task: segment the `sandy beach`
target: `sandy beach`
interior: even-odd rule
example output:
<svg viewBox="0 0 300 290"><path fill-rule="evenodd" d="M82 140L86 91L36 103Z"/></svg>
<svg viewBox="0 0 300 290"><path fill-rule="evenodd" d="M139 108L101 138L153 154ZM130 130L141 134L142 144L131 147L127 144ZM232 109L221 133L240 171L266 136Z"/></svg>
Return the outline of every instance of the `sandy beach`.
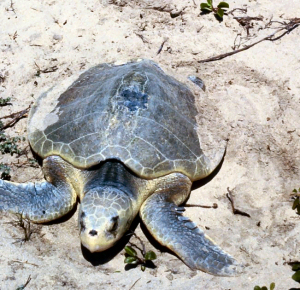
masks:
<svg viewBox="0 0 300 290"><path fill-rule="evenodd" d="M268 286L274 281L278 290L300 288L292 278L293 272L288 262L299 261L300 217L292 208L292 190L300 187L300 52L300 26L275 41L266 40L246 50L216 61L199 63L199 61L245 47L268 36L294 18L300 17L300 2L273 0L228 0L230 12L219 22L212 13L201 15L199 0L140 1L118 0L109 1L89 0L62 1L48 0L0 0L0 94L1 98L10 98L11 105L0 107L0 118L27 108L44 92L100 63L122 61L139 58L146 58L157 62L164 71L187 85L198 98L199 117L199 132L208 151L218 145L205 140L206 132L210 132L221 140L228 139L227 150L222 166L212 177L195 184L188 203L204 205L218 204L217 208L188 207L185 213L219 245L246 266L244 272L238 277L217 277L198 271L192 271L174 255L160 251L137 221L135 232L149 250L157 253L156 268L143 271L138 267L126 271L124 261L125 241L107 253L91 255L81 247L77 225L77 210L57 222L44 225L32 225L33 232L29 241L22 243L16 241L24 235L22 229L11 224L16 218L13 214L0 213L0 290L15 289L30 280L25 289L168 289L251 290L256 286ZM28 153L20 156L1 155L1 161L11 167L11 182L31 182L44 180L40 167L30 163L28 158L33 158L27 140L27 117L5 130L6 135L25 137L18 147ZM250 217L234 214L227 195L229 187L237 209L247 213ZM207 87L205 93L187 78L191 75L201 78ZM246 17L253 17L247 22L237 21ZM138 240L133 236L130 241L139 244Z"/></svg>

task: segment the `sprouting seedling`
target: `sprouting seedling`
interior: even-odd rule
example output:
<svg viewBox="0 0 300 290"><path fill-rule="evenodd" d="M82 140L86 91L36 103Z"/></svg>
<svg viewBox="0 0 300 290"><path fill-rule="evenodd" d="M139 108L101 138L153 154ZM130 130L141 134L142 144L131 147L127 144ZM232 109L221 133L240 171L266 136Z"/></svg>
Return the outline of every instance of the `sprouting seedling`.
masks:
<svg viewBox="0 0 300 290"><path fill-rule="evenodd" d="M125 249L126 255L125 253L125 258L124 263L127 264L141 265L141 270L144 271L145 271L146 266L149 264L149 261L152 261L156 259L157 258L156 254L152 251L151 250L147 252L144 255L142 252L142 257L139 257L139 256L135 250L131 247L130 246L126 246Z"/></svg>
<svg viewBox="0 0 300 290"><path fill-rule="evenodd" d="M297 191L297 189L292 190L294 191L292 192L296 194L296 196L293 203L292 209L297 211L296 212L299 216L300 214L300 200L299 196L300 192L300 187Z"/></svg>
<svg viewBox="0 0 300 290"><path fill-rule="evenodd" d="M256 286L255 285L254 290L267 290L269 289L265 286L262 287ZM275 288L275 283L274 282L270 284L270 290L274 290Z"/></svg>
<svg viewBox="0 0 300 290"><path fill-rule="evenodd" d="M130 265L141 265L141 270L144 271L147 266L153 267L153 262L151 262L157 258L156 254L152 251L147 251L145 250L145 246L142 240L134 233L131 233L140 241L141 247L141 248L136 245L132 243L129 244L132 246L126 246L125 249L125 258L124 263ZM134 247L140 251L141 255L138 255L137 251L136 250L132 248Z"/></svg>
<svg viewBox="0 0 300 290"><path fill-rule="evenodd" d="M217 7L214 7L213 4L213 0L207 0L207 3L201 3L200 6L202 12L207 13L214 12L217 17L221 19L223 19L224 12L226 12L226 9L229 8L229 4L226 2L220 2Z"/></svg>

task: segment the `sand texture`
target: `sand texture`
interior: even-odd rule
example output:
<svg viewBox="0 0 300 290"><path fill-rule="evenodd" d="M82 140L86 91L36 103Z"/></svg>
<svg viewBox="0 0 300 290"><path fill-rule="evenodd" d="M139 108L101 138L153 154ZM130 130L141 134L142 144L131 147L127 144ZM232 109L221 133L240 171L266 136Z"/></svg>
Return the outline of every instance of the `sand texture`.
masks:
<svg viewBox="0 0 300 290"><path fill-rule="evenodd" d="M58 222L45 225L32 225L34 231L29 242L21 243L15 242L23 236L23 230L9 223L16 218L12 215L0 213L0 290L15 289L32 277L25 289L207 289L212 290L239 289L252 290L255 285L263 286L275 282L277 290L296 288L300 285L291 279L293 272L287 262L299 260L300 218L292 208L291 190L300 187L300 52L300 26L276 41L264 41L247 50L214 62L198 63L203 59L230 51L241 40L240 48L271 34L281 23L273 23L271 28L264 27L271 19L282 22L300 16L300 1L262 0L229 0L230 9L247 7L247 13L236 10L219 23L212 14L200 15L200 0L171 0L167 1L127 0L102 1L98 0L67 0L63 1L47 0L0 0L0 97L5 98L11 97L11 105L0 107L0 117L25 109L42 93L61 83L62 87L87 69L103 62L125 61L136 58L147 58L155 61L169 74L188 85L199 98L199 135L203 135L203 145L208 151L218 146L210 142L208 131L221 140L228 139L227 151L222 165L212 178L196 183L188 203L193 204L211 205L217 203L218 209L187 207L186 214L223 248L246 266L243 274L237 277L217 277L198 271L192 271L175 256L156 247L156 243L150 242L143 228L137 225L135 232L144 241L146 248L157 253L156 268L142 272L139 267L127 271L124 267L124 243L107 253L91 255L80 246L76 211ZM17 182L43 180L43 175L39 167L31 167L25 154L20 156L0 155L1 161L11 165L11 180ZM8 136L27 136L27 117L6 130ZM226 196L228 187L231 191L237 208L248 213L251 217L233 214L230 202ZM261 17L248 27L239 23L233 16ZM203 79L206 86L205 94L188 79L189 74ZM19 146L31 155L26 139ZM138 240L132 236L131 242L139 244ZM163 41L161 52L157 53Z"/></svg>

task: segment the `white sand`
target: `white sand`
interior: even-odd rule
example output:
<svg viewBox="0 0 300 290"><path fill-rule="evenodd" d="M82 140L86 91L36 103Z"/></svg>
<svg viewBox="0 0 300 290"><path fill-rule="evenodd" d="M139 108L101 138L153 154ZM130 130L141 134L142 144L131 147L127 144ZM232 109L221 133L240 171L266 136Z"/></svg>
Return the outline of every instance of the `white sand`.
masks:
<svg viewBox="0 0 300 290"><path fill-rule="evenodd" d="M201 106L208 119L217 119L210 107L215 106L221 111L213 129L218 134L229 139L227 151L222 167L212 180L192 192L189 203L207 204L218 203L218 209L188 208L187 213L200 227L208 227L207 234L226 250L247 266L242 276L232 278L216 277L197 271L192 271L177 258L169 253L161 253L150 244L138 226L136 232L145 242L147 248L158 252L157 269L143 271L138 268L125 272L123 250L114 257L103 264L98 261L91 263L82 253L78 234L76 213L67 221L39 227L39 233L33 234L32 239L21 246L12 242L23 233L8 223L13 217L1 214L0 229L0 289L13 289L25 283L30 274L31 280L25 289L128 289L137 281L132 289L253 289L255 285L263 286L275 281L277 289L297 288L298 284L291 279L293 272L286 262L299 259L300 219L291 208L290 192L300 185L299 167L300 163L300 124L299 119L300 99L300 27L275 42L263 42L248 50L216 62L200 64L195 61L232 50L236 34L246 36L246 32L232 16L226 16L221 24L211 15L199 16L200 1L134 1L124 0L114 1L125 7L116 6L105 1L69 0L62 1L14 0L12 12L10 0L1 0L0 5L1 32L0 73L6 78L0 85L1 97L12 97L12 106L1 108L1 116L24 109L42 93L54 85L99 63L137 58L148 58L158 62L165 71L193 87L187 76L193 74L203 79L207 88L207 94L203 94ZM275 0L238 0L229 2L231 8L248 6L248 16L264 16L264 22L257 21L250 33L262 38L274 30L258 30L270 19L282 21L289 18L300 17L300 2ZM21 182L42 178L41 170L24 166L19 167L14 165L11 180ZM250 214L251 218L232 214L230 203L226 197L227 187L233 190L236 206ZM26 118L6 132L12 136L17 135L26 136ZM165 6L178 12L185 7L183 15L172 19L169 12L161 12L152 8ZM57 65L57 71L36 75L38 69L43 70ZM18 162L15 157L0 156L3 162ZM156 55L162 41L168 38L160 54ZM27 160L22 156L20 163ZM26 141L20 146L27 147Z"/></svg>

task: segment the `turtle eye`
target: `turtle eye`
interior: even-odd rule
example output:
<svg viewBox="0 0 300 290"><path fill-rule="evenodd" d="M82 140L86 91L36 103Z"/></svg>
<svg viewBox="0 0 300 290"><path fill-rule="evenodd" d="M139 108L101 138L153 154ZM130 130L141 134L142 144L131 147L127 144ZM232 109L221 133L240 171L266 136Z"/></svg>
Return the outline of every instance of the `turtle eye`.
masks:
<svg viewBox="0 0 300 290"><path fill-rule="evenodd" d="M119 216L115 216L111 218L110 223L107 229L108 232L113 232L117 230L118 224Z"/></svg>

